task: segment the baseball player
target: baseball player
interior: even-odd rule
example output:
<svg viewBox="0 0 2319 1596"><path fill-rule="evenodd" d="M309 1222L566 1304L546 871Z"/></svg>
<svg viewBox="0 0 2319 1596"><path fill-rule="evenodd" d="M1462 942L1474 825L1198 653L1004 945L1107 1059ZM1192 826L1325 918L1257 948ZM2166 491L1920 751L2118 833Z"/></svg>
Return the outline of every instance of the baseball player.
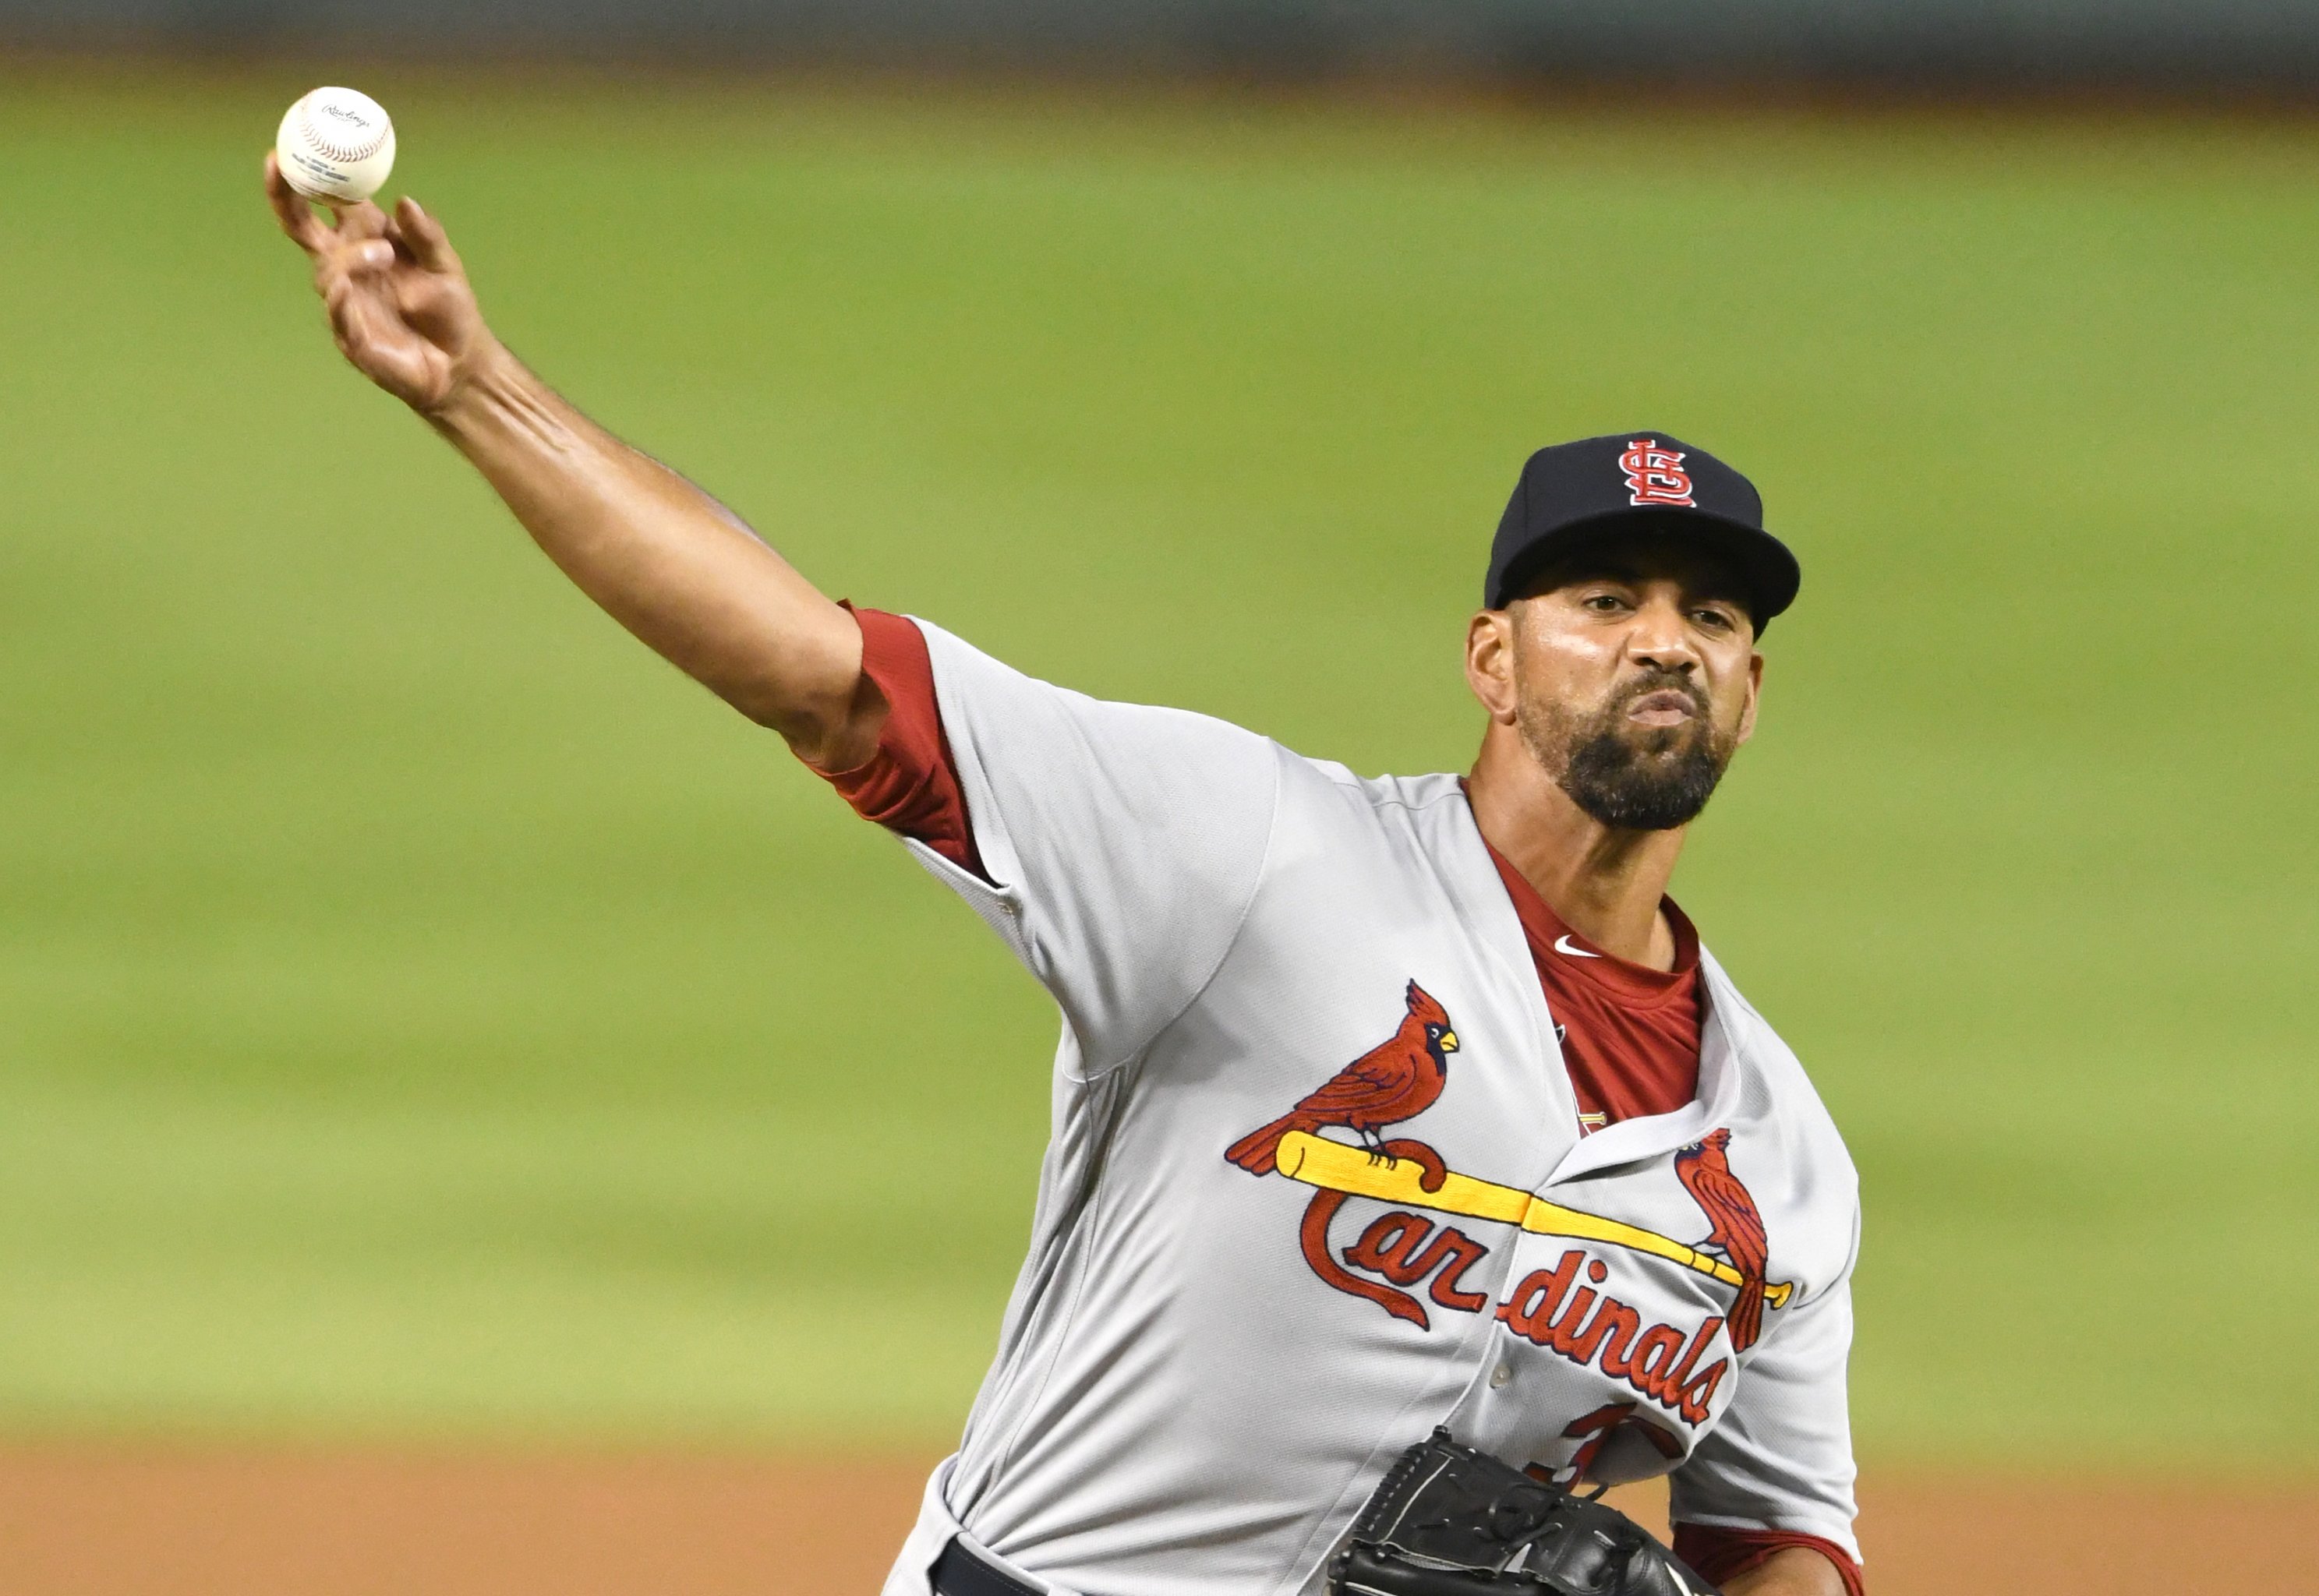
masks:
<svg viewBox="0 0 2319 1596"><path fill-rule="evenodd" d="M1100 701L1021 675L933 624L832 602L707 493L592 425L492 338L444 230L412 201L315 214L268 164L278 221L310 256L340 351L464 454L561 570L639 638L765 727L967 902L1054 996L1062 1020L1033 1241L960 1450L936 1470L887 1596L1237 1596L1373 1592L1859 1594L1845 1377L1859 1214L1854 1167L1803 1070L1665 894L1685 834L1755 721L1764 627L1796 597L1800 573L1738 473L1665 432L1638 429L1542 449L1528 460L1494 538L1464 663L1486 724L1470 774L1368 780L1198 714ZM1674 1546L1662 1548L1586 1495L1600 1484L1669 1476Z"/></svg>

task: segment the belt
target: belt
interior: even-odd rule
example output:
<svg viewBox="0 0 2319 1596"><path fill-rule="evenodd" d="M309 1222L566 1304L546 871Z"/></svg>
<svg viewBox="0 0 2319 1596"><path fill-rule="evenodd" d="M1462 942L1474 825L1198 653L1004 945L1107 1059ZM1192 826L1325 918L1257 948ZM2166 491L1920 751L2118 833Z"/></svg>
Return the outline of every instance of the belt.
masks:
<svg viewBox="0 0 2319 1596"><path fill-rule="evenodd" d="M968 1548L959 1537L952 1537L929 1569L930 1584L936 1596L1043 1596L1036 1588L990 1564Z"/></svg>

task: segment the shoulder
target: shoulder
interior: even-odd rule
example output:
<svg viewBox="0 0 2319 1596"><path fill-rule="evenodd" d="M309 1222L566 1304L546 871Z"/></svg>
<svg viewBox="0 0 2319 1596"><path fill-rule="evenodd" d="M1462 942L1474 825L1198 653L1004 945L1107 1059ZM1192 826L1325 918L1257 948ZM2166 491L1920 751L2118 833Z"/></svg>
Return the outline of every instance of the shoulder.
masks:
<svg viewBox="0 0 2319 1596"><path fill-rule="evenodd" d="M1337 762L1307 757L1276 745L1279 767L1279 808L1284 846L1292 859L1301 840L1304 852L1341 867L1357 858L1390 859L1429 872L1440 870L1447 860L1458 859L1473 824L1457 778L1451 775L1360 777Z"/></svg>
<svg viewBox="0 0 2319 1596"><path fill-rule="evenodd" d="M909 617L925 640L945 728L970 738L1006 736L1011 731L1038 745L1022 752L1055 759L1087 753L1129 753L1144 748L1157 760L1195 758L1205 768L1218 759L1234 764L1241 775L1260 776L1268 785L1276 778L1276 745L1259 734L1212 716L1180 708L1101 699L1023 672L924 618Z"/></svg>
<svg viewBox="0 0 2319 1596"><path fill-rule="evenodd" d="M1742 992L1710 951L1701 944L1701 963L1706 1001L1731 1032L1734 1044L1750 1062L1752 1074L1771 1095L1782 1118L1818 1141L1849 1170L1852 1163L1833 1119L1801 1060L1778 1032Z"/></svg>
<svg viewBox="0 0 2319 1596"><path fill-rule="evenodd" d="M1381 826L1420 829L1465 823L1466 809L1459 778L1448 773L1362 778L1338 762L1300 756L1284 749L1285 783L1308 801L1364 817Z"/></svg>

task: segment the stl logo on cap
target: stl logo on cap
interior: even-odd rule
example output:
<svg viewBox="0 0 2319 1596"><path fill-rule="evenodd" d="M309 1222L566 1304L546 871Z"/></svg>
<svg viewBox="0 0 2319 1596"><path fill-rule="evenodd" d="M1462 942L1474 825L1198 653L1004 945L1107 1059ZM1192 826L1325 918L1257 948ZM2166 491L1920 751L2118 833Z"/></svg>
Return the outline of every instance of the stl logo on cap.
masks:
<svg viewBox="0 0 2319 1596"><path fill-rule="evenodd" d="M1661 448L1655 438L1633 439L1620 459L1630 493L1630 504L1637 506L1664 505L1695 508L1691 478L1681 467L1685 454Z"/></svg>

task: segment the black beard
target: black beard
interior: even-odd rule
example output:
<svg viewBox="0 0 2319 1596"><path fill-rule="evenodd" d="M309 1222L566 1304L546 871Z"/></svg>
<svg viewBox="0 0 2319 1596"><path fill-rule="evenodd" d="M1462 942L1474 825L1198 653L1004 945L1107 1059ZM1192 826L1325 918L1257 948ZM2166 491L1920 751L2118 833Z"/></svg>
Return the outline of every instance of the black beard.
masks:
<svg viewBox="0 0 2319 1596"><path fill-rule="evenodd" d="M1656 831L1684 826L1702 811L1730 761L1736 744L1714 729L1704 698L1687 678L1667 672L1632 684L1598 712L1575 721L1553 709L1540 717L1520 716L1520 731L1535 756L1575 805L1599 824L1614 829ZM1640 730L1625 723L1625 710L1637 698L1670 689L1692 699L1699 717L1685 726Z"/></svg>

